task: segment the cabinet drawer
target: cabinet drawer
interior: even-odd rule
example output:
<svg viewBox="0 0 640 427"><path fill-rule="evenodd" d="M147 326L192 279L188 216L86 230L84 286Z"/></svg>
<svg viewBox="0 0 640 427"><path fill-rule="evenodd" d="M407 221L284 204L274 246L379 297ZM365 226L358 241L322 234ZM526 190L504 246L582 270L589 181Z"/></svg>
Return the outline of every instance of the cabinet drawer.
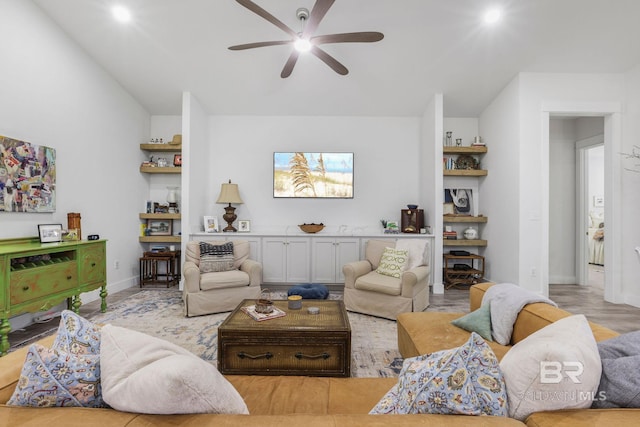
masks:
<svg viewBox="0 0 640 427"><path fill-rule="evenodd" d="M104 282L106 279L106 266L104 262L105 256L105 245L102 243L92 245L86 245L78 250L79 274L79 279L82 284L98 282Z"/></svg>
<svg viewBox="0 0 640 427"><path fill-rule="evenodd" d="M273 344L231 343L223 344L219 351L224 353L223 357L219 357L219 370L224 374L294 375L339 376L350 376L350 356L349 348L343 341L335 343L323 343L319 345L290 343L277 345Z"/></svg>
<svg viewBox="0 0 640 427"><path fill-rule="evenodd" d="M55 266L34 268L24 271L16 271L11 274L10 287L10 301L11 305L23 303L41 297L72 289L78 285L77 263L72 261L67 263L63 266L59 264Z"/></svg>

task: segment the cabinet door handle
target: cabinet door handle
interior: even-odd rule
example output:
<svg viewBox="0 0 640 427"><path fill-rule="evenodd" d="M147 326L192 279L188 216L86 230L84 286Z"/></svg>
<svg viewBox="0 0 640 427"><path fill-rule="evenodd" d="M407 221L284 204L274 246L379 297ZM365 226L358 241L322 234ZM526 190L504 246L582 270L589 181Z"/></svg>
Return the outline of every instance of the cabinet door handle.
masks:
<svg viewBox="0 0 640 427"><path fill-rule="evenodd" d="M95 267L96 265L96 264L94 261L92 264L91 262L91 267Z"/></svg>
<svg viewBox="0 0 640 427"><path fill-rule="evenodd" d="M260 358L271 359L273 356L273 354L269 352L263 354L255 355L251 355L244 352L240 352L236 355L241 359L242 359L246 358L255 360L256 359L262 359Z"/></svg>
<svg viewBox="0 0 640 427"><path fill-rule="evenodd" d="M326 359L330 358L330 354L326 352L320 353L322 354L310 355L306 355L301 352L296 352L295 357L300 360L304 358L309 359L319 359L321 358L326 360Z"/></svg>
<svg viewBox="0 0 640 427"><path fill-rule="evenodd" d="M74 276L68 275L67 278L67 280L71 280L73 277Z"/></svg>
<svg viewBox="0 0 640 427"><path fill-rule="evenodd" d="M28 291L29 290L29 286L23 286L22 290L24 291Z"/></svg>

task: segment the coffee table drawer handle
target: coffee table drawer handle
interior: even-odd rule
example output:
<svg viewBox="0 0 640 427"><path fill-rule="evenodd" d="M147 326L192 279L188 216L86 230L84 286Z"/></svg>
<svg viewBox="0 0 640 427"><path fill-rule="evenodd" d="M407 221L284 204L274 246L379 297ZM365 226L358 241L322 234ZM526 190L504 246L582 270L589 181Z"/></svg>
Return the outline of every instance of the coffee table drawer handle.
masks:
<svg viewBox="0 0 640 427"><path fill-rule="evenodd" d="M255 355L248 354L244 352L240 352L236 355L241 359L247 358L252 359L259 359L263 358L270 359L273 357L273 354L269 352L263 354Z"/></svg>
<svg viewBox="0 0 640 427"><path fill-rule="evenodd" d="M298 359L304 359L302 358L311 359L317 359L321 358L326 360L326 359L330 358L330 354L326 352L320 353L322 354L310 355L306 355L301 352L297 352L294 356Z"/></svg>

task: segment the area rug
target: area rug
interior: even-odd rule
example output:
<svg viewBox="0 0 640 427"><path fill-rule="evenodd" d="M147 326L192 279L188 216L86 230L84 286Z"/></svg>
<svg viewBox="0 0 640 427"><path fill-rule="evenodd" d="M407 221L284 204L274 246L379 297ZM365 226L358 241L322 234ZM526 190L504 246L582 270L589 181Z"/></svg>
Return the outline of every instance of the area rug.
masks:
<svg viewBox="0 0 640 427"><path fill-rule="evenodd" d="M230 313L224 313L188 318L183 315L182 291L164 290L143 290L122 301L110 305L107 312L88 317L95 323L108 323L136 330L175 343L214 364L217 360L217 328ZM352 330L352 356L351 377L397 377L402 365L402 359L397 349L396 322L389 320L356 313L348 312L349 319ZM340 298L332 294L332 299Z"/></svg>

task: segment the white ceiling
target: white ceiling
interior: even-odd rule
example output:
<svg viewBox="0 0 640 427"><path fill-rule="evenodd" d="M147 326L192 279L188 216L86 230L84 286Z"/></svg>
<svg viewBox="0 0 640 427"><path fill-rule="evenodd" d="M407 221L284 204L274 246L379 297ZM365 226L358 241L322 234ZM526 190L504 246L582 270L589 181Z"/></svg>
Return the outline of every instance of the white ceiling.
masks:
<svg viewBox="0 0 640 427"><path fill-rule="evenodd" d="M311 54L301 58L288 79L279 78L291 47L280 46L230 52L228 46L259 41L288 39L287 34L232 0L32 0L152 114L180 114L182 91L191 91L210 114L420 116L434 93L444 93L446 117L475 117L518 72L618 73L627 71L640 62L640 0L337 0L317 29L316 35L360 31L378 31L384 33L384 40L376 43L348 43L324 45L324 49L349 69L348 76L340 76ZM298 7L312 8L315 0L253 0L297 32L299 25L294 13ZM128 26L112 20L109 8L115 2L129 6L134 18ZM503 20L492 28L483 25L481 15L491 4L503 7Z"/></svg>

